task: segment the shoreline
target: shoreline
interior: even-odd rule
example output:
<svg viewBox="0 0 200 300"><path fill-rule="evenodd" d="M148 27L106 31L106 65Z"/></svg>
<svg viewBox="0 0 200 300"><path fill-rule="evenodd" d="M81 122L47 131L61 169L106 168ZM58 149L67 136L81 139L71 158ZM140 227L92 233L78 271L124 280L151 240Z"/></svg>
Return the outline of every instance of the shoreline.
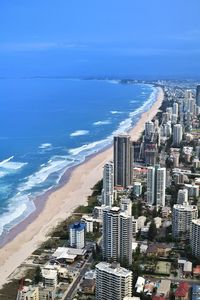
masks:
<svg viewBox="0 0 200 300"><path fill-rule="evenodd" d="M112 145L102 150L87 157L85 161L79 165L71 168L65 172L58 187L53 188L42 195L37 203L36 210L23 221L12 229L5 239L4 245L0 250L0 272L1 276L0 283L0 287L8 281L8 276L38 247L40 243L44 242L51 228L55 227L59 222L71 215L74 210L77 206L86 204L87 198L91 193L91 189L102 176L102 168L105 163L112 158ZM163 88L158 88L157 98L148 111L142 113L140 118L129 132L133 141L138 139L144 129L145 122L152 119L156 114L163 101Z"/></svg>

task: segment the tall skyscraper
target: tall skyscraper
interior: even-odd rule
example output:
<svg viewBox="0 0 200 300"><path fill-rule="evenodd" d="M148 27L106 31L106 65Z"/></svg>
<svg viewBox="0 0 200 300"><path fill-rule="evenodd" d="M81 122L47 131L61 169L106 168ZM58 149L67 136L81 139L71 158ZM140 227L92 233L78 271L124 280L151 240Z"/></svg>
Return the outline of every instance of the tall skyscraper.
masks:
<svg viewBox="0 0 200 300"><path fill-rule="evenodd" d="M77 248L79 249L84 248L85 244L85 224L83 223L77 222L75 223L70 225L70 246L73 247Z"/></svg>
<svg viewBox="0 0 200 300"><path fill-rule="evenodd" d="M183 205L184 203L188 203L188 190L186 189L180 189L178 192L177 200L177 204L181 204Z"/></svg>
<svg viewBox="0 0 200 300"><path fill-rule="evenodd" d="M117 261L127 263L131 266L132 260L132 217L125 213L121 212L119 207L114 207L110 208L106 207L103 211L103 241L102 245L103 255L104 259L109 260Z"/></svg>
<svg viewBox="0 0 200 300"><path fill-rule="evenodd" d="M132 271L130 271L124 268L120 267L120 265L115 263L110 264L105 262L101 262L96 265L96 292L95 299L98 300L123 300L125 296L130 297L132 296Z"/></svg>
<svg viewBox="0 0 200 300"><path fill-rule="evenodd" d="M183 134L182 129L182 125L180 124L176 124L175 126L174 124L173 131L173 145L177 147L179 147L182 140L182 136Z"/></svg>
<svg viewBox="0 0 200 300"><path fill-rule="evenodd" d="M156 206L159 207L164 207L165 205L165 198L166 180L166 168L162 167L155 167L156 174L156 181L155 185L156 191L155 196L156 194Z"/></svg>
<svg viewBox="0 0 200 300"><path fill-rule="evenodd" d="M175 102L173 104L172 112L173 114L178 116L179 106L178 108L178 104L179 103Z"/></svg>
<svg viewBox="0 0 200 300"><path fill-rule="evenodd" d="M190 238L191 231L192 225L192 220L198 218L198 211L197 206L194 205L190 205L185 203L186 204L180 205L182 204L176 204L173 206L172 217L172 233L174 238L177 239L186 240Z"/></svg>
<svg viewBox="0 0 200 300"><path fill-rule="evenodd" d="M200 106L200 85L197 85L196 92L196 105L199 106Z"/></svg>
<svg viewBox="0 0 200 300"><path fill-rule="evenodd" d="M133 157L133 148L132 143L130 139L130 136L126 135L120 135L114 137L114 186L121 186L125 188L130 185L131 185L132 181Z"/></svg>
<svg viewBox="0 0 200 300"><path fill-rule="evenodd" d="M155 130L154 123L151 121L149 121L145 123L145 137L147 138L151 138L152 134L154 134Z"/></svg>
<svg viewBox="0 0 200 300"><path fill-rule="evenodd" d="M107 206L111 206L113 205L114 191L114 169L113 162L109 162L104 165L103 174L103 182L102 199L102 204L104 204Z"/></svg>
<svg viewBox="0 0 200 300"><path fill-rule="evenodd" d="M158 165L154 166L156 167L148 167L147 172L147 203L150 205L155 205L159 208L160 207L164 207L165 205L165 198L166 178L166 168L162 168Z"/></svg>
<svg viewBox="0 0 200 300"><path fill-rule="evenodd" d="M195 257L200 258L200 219L197 219L192 221L192 226L191 239L191 243L192 253Z"/></svg>

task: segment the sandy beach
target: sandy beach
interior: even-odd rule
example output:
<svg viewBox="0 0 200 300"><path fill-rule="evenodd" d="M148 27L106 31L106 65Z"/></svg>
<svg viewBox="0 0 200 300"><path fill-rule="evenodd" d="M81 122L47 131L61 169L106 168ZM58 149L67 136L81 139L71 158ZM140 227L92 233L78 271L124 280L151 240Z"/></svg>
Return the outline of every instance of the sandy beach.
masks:
<svg viewBox="0 0 200 300"><path fill-rule="evenodd" d="M60 188L51 193L45 203L41 211L34 220L28 222L26 228L22 231L12 240L0 249L0 287L7 282L9 276L46 238L47 234L51 228L56 226L56 224L70 215L77 206L83 205L87 202L87 198L91 193L91 189L95 184L99 180L102 178L102 170L103 166L108 160L112 159L112 147L109 148L92 157L84 163L74 169L71 174L67 182ZM156 101L148 112L143 113L140 119L134 127L129 133L133 140L137 140L144 129L145 122L152 119L156 114L163 100L163 91L160 87Z"/></svg>

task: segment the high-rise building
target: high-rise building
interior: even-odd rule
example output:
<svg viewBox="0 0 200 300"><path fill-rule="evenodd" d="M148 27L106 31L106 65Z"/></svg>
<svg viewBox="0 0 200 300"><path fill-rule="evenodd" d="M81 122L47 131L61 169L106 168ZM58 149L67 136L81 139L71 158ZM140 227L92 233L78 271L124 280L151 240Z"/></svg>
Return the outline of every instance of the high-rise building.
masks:
<svg viewBox="0 0 200 300"><path fill-rule="evenodd" d="M192 99L188 99L188 109L187 109L190 114L195 115L196 111L195 103L195 99L191 98Z"/></svg>
<svg viewBox="0 0 200 300"><path fill-rule="evenodd" d="M173 114L178 116L179 108L178 104L179 103L175 102L173 104L172 112Z"/></svg>
<svg viewBox="0 0 200 300"><path fill-rule="evenodd" d="M155 205L158 207L164 207L165 205L165 198L166 178L166 168L162 168L158 165L154 167L148 167L147 172L147 203L150 205Z"/></svg>
<svg viewBox="0 0 200 300"><path fill-rule="evenodd" d="M200 219L197 219L192 221L192 226L191 239L191 243L192 253L195 257L200 258Z"/></svg>
<svg viewBox="0 0 200 300"><path fill-rule="evenodd" d="M132 217L125 213L121 212L119 207L111 207L113 208L106 207L103 211L103 241L102 245L103 255L104 259L116 261L125 262L131 265L132 261Z"/></svg>
<svg viewBox="0 0 200 300"><path fill-rule="evenodd" d="M186 90L185 93L185 97L186 101L187 99L191 99L192 97L192 91L190 90Z"/></svg>
<svg viewBox="0 0 200 300"><path fill-rule="evenodd" d="M130 271L124 268L120 267L120 265L115 263L110 264L105 262L101 262L96 265L96 292L95 299L98 300L123 300L127 295L128 297L132 296L132 271Z"/></svg>
<svg viewBox="0 0 200 300"><path fill-rule="evenodd" d="M76 222L76 223L70 225L70 246L79 249L84 248L85 244L85 224L80 222Z"/></svg>
<svg viewBox="0 0 200 300"><path fill-rule="evenodd" d="M107 206L111 206L113 205L114 191L114 169L113 162L109 162L104 165L103 174L103 182L102 199L102 204L104 204Z"/></svg>
<svg viewBox="0 0 200 300"><path fill-rule="evenodd" d="M133 190L134 194L138 197L142 194L142 186L141 182L134 182L133 186Z"/></svg>
<svg viewBox="0 0 200 300"><path fill-rule="evenodd" d="M153 143L152 144L148 144L146 145L145 154L145 161L146 165L150 165L154 166L156 164L158 155L158 151L157 144Z"/></svg>
<svg viewBox="0 0 200 300"><path fill-rule="evenodd" d="M154 134L155 130L154 123L151 121L149 121L145 123L145 137L147 138L151 138L152 134Z"/></svg>
<svg viewBox="0 0 200 300"><path fill-rule="evenodd" d="M132 176L133 176L132 172L133 166L133 148L132 143L130 139L130 136L126 135L120 135L114 137L114 186L121 186L125 188L131 185L132 181Z"/></svg>
<svg viewBox="0 0 200 300"><path fill-rule="evenodd" d="M188 190L186 189L180 189L178 192L177 200L177 204L181 204L183 205L184 203L188 203Z"/></svg>
<svg viewBox="0 0 200 300"><path fill-rule="evenodd" d="M196 105L199 106L200 106L200 85L197 85L196 92Z"/></svg>
<svg viewBox="0 0 200 300"><path fill-rule="evenodd" d="M180 205L182 204L176 204L173 206L172 219L172 232L173 236L175 239L186 240L190 238L192 224L192 220L198 218L198 211L197 206L193 205L191 205L184 203L186 204Z"/></svg>
<svg viewBox="0 0 200 300"><path fill-rule="evenodd" d="M164 207L165 205L165 198L166 180L166 168L164 167L157 167L155 168L156 172L156 181L155 185L156 191L155 196L156 194L156 206L159 207Z"/></svg>
<svg viewBox="0 0 200 300"><path fill-rule="evenodd" d="M177 147L179 147L182 140L182 134L183 136L182 128L181 124L176 124L175 126L174 124L173 131L173 145Z"/></svg>

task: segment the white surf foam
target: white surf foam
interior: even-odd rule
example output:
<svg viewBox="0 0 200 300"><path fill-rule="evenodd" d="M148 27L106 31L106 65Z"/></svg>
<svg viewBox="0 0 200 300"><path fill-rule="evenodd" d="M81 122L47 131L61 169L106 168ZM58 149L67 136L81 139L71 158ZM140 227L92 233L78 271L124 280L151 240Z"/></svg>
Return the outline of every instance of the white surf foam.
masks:
<svg viewBox="0 0 200 300"><path fill-rule="evenodd" d="M110 111L111 114L122 114L124 112L120 111Z"/></svg>
<svg viewBox="0 0 200 300"><path fill-rule="evenodd" d="M27 191L32 189L32 188L37 186L40 185L46 181L51 174L58 172L67 167L67 166L72 162L68 160L67 157L60 156L55 156L45 164L42 164L40 169L38 171L31 175L27 177L25 182L18 187L18 190L21 191Z"/></svg>
<svg viewBox="0 0 200 300"><path fill-rule="evenodd" d="M114 135L126 132L132 127L133 123L139 116L144 110L145 112L155 100L157 90L154 88L148 100L140 107L136 110L130 113L127 119L121 121L117 129L113 131L111 135L104 139L80 146L69 150L69 155L63 156L53 156L47 163L40 166L40 169L33 174L27 177L24 183L20 185L18 189L18 193L15 198L10 200L10 204L8 208L8 212L4 213L0 221L0 235L3 229L9 230L9 229L26 216L34 209L34 204L28 199L28 195L34 187L40 186L48 180L53 173L57 176L52 177L54 183L60 181L60 179L68 167L73 166L79 164L84 161L86 157L101 150L107 146L112 143ZM11 157L0 163L0 167L7 164L12 163L13 157ZM72 136L77 136L88 131L79 130L75 132L76 134Z"/></svg>
<svg viewBox="0 0 200 300"><path fill-rule="evenodd" d="M111 124L111 121L109 120L105 120L103 121L97 121L93 123L93 125L98 126L106 125Z"/></svg>
<svg viewBox="0 0 200 300"><path fill-rule="evenodd" d="M27 163L12 161L14 157L15 156L12 156L0 162L0 176L1 178L11 173L16 172L17 172L27 164Z"/></svg>
<svg viewBox="0 0 200 300"><path fill-rule="evenodd" d="M78 130L70 134L71 137L74 137L81 136L89 134L89 131L87 130Z"/></svg>
<svg viewBox="0 0 200 300"><path fill-rule="evenodd" d="M35 206L33 202L29 200L28 196L19 194L14 197L10 199L9 204L7 208L7 211L2 214L0 220L0 236L4 231L8 232L11 229L17 224L23 220L35 210Z"/></svg>
<svg viewBox="0 0 200 300"><path fill-rule="evenodd" d="M40 145L39 148L40 149L47 149L52 147L52 144L50 143L44 143Z"/></svg>

